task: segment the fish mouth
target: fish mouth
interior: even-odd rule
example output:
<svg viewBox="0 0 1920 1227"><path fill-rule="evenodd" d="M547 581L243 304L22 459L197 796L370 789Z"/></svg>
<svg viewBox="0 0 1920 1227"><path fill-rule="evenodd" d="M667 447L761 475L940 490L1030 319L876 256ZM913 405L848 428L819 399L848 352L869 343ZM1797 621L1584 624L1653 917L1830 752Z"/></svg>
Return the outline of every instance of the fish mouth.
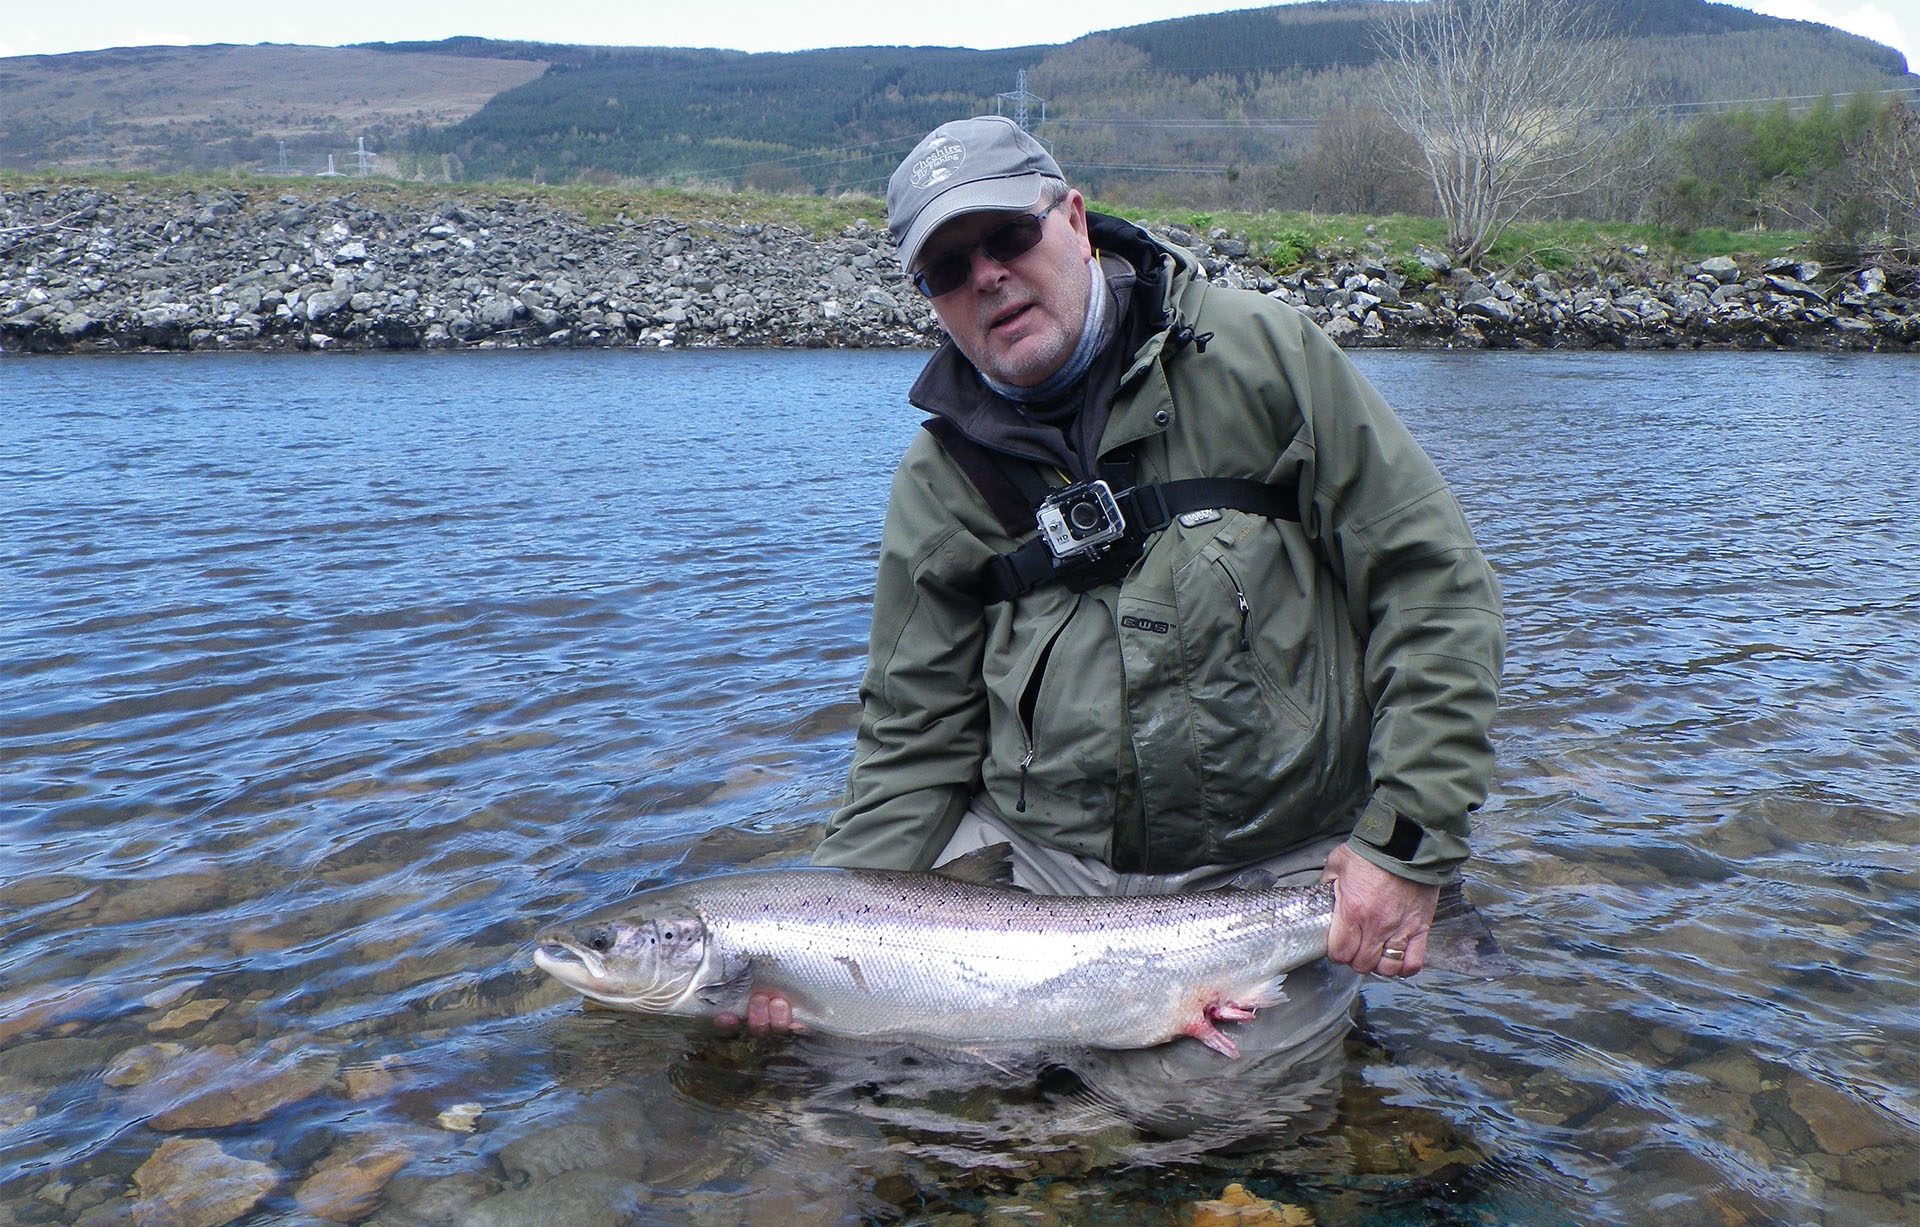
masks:
<svg viewBox="0 0 1920 1227"><path fill-rule="evenodd" d="M596 952L562 941L547 940L540 943L533 952L533 963L563 985L590 1001L608 1007L645 1012L661 1012L671 1004L672 994L664 996L649 988L636 988L610 978L606 962Z"/></svg>
<svg viewBox="0 0 1920 1227"><path fill-rule="evenodd" d="M537 967L564 982L578 987L588 983L603 983L608 976L605 961L597 953L564 941L549 939L541 942L534 951L533 960Z"/></svg>

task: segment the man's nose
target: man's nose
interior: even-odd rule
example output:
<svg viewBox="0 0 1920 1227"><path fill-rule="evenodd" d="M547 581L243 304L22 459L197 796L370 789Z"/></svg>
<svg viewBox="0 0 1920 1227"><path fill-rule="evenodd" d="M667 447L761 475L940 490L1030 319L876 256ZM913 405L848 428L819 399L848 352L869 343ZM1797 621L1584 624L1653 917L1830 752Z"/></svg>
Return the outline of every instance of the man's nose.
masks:
<svg viewBox="0 0 1920 1227"><path fill-rule="evenodd" d="M982 246L976 245L969 253L969 284L977 286L990 286L1007 275L1007 265L988 254Z"/></svg>

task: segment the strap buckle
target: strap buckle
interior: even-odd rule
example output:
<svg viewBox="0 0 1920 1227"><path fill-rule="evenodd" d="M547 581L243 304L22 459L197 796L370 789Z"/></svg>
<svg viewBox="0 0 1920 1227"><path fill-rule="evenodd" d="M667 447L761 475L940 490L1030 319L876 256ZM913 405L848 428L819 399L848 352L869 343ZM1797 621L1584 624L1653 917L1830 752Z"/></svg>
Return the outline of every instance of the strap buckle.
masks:
<svg viewBox="0 0 1920 1227"><path fill-rule="evenodd" d="M1131 509L1130 520L1142 535L1150 535L1165 528L1172 521L1173 513L1162 486L1158 484L1134 487L1118 496L1123 505Z"/></svg>

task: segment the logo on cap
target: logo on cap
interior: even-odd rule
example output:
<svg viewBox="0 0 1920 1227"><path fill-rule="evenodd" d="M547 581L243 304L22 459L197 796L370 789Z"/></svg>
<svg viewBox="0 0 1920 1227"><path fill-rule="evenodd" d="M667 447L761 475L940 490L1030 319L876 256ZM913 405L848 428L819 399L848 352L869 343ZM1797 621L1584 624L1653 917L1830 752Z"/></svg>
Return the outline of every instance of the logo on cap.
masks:
<svg viewBox="0 0 1920 1227"><path fill-rule="evenodd" d="M949 137L942 137L935 141L926 154L913 165L910 175L911 185L918 189L925 189L938 185L954 175L965 158L965 147L960 142Z"/></svg>

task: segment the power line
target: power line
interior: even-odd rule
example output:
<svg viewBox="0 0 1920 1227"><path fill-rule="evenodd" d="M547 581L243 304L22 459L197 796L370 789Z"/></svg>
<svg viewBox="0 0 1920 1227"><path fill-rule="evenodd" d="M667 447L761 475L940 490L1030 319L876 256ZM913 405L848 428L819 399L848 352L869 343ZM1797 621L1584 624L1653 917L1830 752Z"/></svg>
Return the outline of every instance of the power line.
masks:
<svg viewBox="0 0 1920 1227"><path fill-rule="evenodd" d="M788 166L799 172L883 161L889 173L830 181L824 190L841 191L885 183L894 163L912 146L910 139L884 139L831 149L756 159L751 162L679 172L670 177L685 179L703 175L726 176L765 166ZM1051 116L1044 119L1045 128L1089 128L1247 132L1310 132L1321 126L1325 118L1300 116L1242 120L1222 119L1131 119ZM1658 105L1650 109L1671 114L1690 114L1719 109L1777 104L1813 103L1825 98L1851 97L1862 93L1879 97L1906 95L1920 101L1920 86L1900 86L1847 94L1825 93L1760 98L1704 100ZM1069 159L1062 162L1079 170L1132 173L1221 174L1235 168L1233 164L1168 166L1131 163L1077 162ZM1630 108L1617 108L1615 113L1627 113Z"/></svg>
<svg viewBox="0 0 1920 1227"><path fill-rule="evenodd" d="M819 160L826 162L841 161L854 161L890 155L896 161L910 151L917 137L903 142L898 139L888 139L825 150L818 150L781 157L758 158L751 162L730 166L711 168L703 173L723 173L772 165ZM884 146L895 152L890 154L877 153L858 155L854 151L866 149L879 149Z"/></svg>
<svg viewBox="0 0 1920 1227"><path fill-rule="evenodd" d="M1162 166L1129 164L1076 162L1070 161L1063 164L1078 170L1090 170L1184 174L1222 174L1234 168L1230 165L1179 166Z"/></svg>
<svg viewBox="0 0 1920 1227"><path fill-rule="evenodd" d="M1829 91L1818 94L1797 95L1767 98L1724 100L1706 100L1660 104L1656 109L1674 111L1682 111L1802 102L1816 102L1822 99L1835 99L1865 95L1881 97L1906 94L1920 97L1920 86L1900 86L1875 90Z"/></svg>
<svg viewBox="0 0 1920 1227"><path fill-rule="evenodd" d="M1127 120L1058 118L1048 121L1051 126L1120 127L1197 130L1237 130L1252 131L1315 128L1323 121L1318 118L1296 117L1259 120Z"/></svg>

